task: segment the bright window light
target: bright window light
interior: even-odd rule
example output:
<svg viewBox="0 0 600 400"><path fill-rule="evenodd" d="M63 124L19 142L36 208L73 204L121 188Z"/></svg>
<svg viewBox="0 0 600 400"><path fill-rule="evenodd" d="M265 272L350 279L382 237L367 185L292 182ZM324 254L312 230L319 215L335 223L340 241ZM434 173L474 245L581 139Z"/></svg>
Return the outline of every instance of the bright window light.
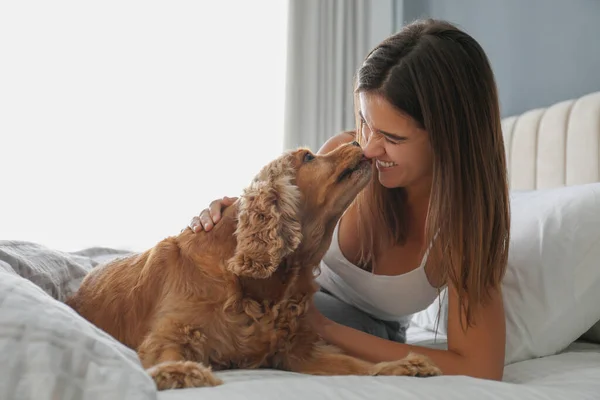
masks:
<svg viewBox="0 0 600 400"><path fill-rule="evenodd" d="M190 1L21 1L0 2L0 239L27 240L67 252L95 246L143 250L186 227L190 219L217 197L238 195L260 168L283 151L283 126L287 15L287 0Z"/></svg>

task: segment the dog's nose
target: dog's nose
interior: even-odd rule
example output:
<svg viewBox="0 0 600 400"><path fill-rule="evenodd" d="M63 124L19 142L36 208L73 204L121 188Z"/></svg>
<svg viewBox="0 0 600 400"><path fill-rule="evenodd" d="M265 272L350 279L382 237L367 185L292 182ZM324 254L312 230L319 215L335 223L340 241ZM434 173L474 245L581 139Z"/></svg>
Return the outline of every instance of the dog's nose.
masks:
<svg viewBox="0 0 600 400"><path fill-rule="evenodd" d="M354 146L360 147L360 145L357 141L353 141L351 144Z"/></svg>

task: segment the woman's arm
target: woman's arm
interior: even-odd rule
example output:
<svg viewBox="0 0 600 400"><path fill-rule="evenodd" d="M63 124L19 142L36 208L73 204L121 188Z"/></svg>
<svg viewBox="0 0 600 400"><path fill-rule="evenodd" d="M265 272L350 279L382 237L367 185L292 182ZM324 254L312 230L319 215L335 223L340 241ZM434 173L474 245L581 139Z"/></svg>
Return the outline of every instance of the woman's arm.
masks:
<svg viewBox="0 0 600 400"><path fill-rule="evenodd" d="M505 348L505 317L501 290L494 292L488 304L484 307L480 307L478 313L474 317L474 325L466 330L462 328L459 319L451 317L459 315L457 294L453 289L449 288L448 350L440 350L389 341L339 324L327 319L315 310L314 325L324 340L341 348L350 354L372 362L389 361L403 358L411 351L427 355L440 368L445 375L465 375L478 378L501 380L503 375Z"/></svg>

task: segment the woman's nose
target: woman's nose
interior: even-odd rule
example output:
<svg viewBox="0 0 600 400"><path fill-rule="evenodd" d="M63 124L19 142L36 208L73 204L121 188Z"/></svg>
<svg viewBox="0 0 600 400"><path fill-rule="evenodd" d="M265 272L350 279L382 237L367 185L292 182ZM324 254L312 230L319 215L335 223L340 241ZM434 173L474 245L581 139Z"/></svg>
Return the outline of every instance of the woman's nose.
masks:
<svg viewBox="0 0 600 400"><path fill-rule="evenodd" d="M363 148L363 152L366 158L375 158L381 155L383 151L383 147L378 144L376 140L369 138L365 144Z"/></svg>

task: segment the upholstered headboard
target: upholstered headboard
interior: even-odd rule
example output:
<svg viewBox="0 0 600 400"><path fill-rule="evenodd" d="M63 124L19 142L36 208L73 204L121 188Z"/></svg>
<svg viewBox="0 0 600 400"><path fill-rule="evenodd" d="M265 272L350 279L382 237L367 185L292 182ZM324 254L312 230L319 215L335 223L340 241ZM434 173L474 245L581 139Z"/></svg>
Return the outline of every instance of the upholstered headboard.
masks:
<svg viewBox="0 0 600 400"><path fill-rule="evenodd" d="M600 182L600 91L571 100L564 101L545 108L534 109L517 116L508 117L502 121L507 157L510 186L511 190L531 190L596 182Z"/></svg>

